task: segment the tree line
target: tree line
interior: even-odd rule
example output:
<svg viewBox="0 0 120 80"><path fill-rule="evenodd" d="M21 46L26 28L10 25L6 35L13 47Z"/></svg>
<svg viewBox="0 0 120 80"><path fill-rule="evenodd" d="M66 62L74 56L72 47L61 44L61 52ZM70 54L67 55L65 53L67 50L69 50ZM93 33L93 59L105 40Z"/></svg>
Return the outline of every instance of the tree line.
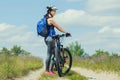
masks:
<svg viewBox="0 0 120 80"><path fill-rule="evenodd" d="M87 57L91 56L89 55L90 54L85 53L85 51L77 41L75 42L74 42L68 45L67 47L70 51L73 56ZM118 53L114 53L110 54L108 51L104 51L104 50L99 49L97 50L96 50L94 54L91 55L92 56L96 57L99 56L116 56L116 57L120 55Z"/></svg>
<svg viewBox="0 0 120 80"><path fill-rule="evenodd" d="M0 54L7 55L17 55L15 56L24 55L29 55L31 53L21 48L21 46L15 45L10 49L10 50L5 47L4 47L0 50Z"/></svg>

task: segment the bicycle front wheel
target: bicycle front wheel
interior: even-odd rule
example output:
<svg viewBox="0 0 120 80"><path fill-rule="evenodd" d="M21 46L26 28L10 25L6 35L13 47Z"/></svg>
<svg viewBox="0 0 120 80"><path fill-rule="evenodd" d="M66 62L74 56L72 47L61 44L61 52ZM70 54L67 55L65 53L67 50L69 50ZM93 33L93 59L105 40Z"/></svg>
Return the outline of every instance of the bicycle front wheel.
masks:
<svg viewBox="0 0 120 80"><path fill-rule="evenodd" d="M61 77L65 75L70 71L72 64L72 58L71 54L69 50L65 48L63 48L62 50L61 48L60 55L57 57L56 62L57 64L56 65L58 72L59 76Z"/></svg>

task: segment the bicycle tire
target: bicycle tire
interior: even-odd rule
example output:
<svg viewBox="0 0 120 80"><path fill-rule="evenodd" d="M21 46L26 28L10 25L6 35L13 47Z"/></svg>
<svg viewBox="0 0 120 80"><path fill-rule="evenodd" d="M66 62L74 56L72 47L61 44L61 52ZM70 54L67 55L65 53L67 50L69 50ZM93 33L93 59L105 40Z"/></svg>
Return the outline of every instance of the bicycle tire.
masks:
<svg viewBox="0 0 120 80"><path fill-rule="evenodd" d="M64 52L64 54L67 54L69 58L69 62L68 67L64 72L62 70L64 67L64 65L62 69L61 67L60 55L57 53L56 54L56 65L59 77L60 76L61 77L65 75L70 71L72 64L72 57L70 52L67 48L63 48L61 52L61 53ZM57 48L56 52L58 50ZM63 60L63 57L62 58ZM65 62L64 61L64 63L65 63Z"/></svg>

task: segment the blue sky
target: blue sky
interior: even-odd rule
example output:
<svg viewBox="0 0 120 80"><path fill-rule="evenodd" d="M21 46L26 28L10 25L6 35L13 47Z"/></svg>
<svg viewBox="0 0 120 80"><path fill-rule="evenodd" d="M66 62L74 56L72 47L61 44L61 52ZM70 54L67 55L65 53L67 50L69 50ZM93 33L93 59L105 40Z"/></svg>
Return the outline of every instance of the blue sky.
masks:
<svg viewBox="0 0 120 80"><path fill-rule="evenodd" d="M6 47L10 49L13 45L19 45L23 48L31 52L33 55L45 57L46 55L46 46L44 42L42 37L38 37L36 33L36 25L37 21L41 19L46 12L46 6L49 5L55 5L58 9L57 13L54 19L55 19L58 24L64 28L64 29L72 34L72 38L65 39L65 45L66 45L72 42L78 41L84 49L86 53L91 54L95 53L95 50L101 49L107 51L111 52L109 53L115 52L120 53L120 44L119 46L120 40L120 0L103 0L105 1L99 0L29 0L31 1L25 0L18 0L20 1L14 0L1 0L0 3L0 50L2 47Z"/></svg>

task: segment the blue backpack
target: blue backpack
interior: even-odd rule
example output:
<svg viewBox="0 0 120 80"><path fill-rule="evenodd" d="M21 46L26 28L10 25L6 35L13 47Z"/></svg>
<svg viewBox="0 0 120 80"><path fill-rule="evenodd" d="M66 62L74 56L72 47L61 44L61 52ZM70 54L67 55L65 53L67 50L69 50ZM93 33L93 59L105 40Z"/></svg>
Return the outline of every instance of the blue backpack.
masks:
<svg viewBox="0 0 120 80"><path fill-rule="evenodd" d="M37 24L37 34L43 37L47 37L48 33L47 20L47 18L45 17L41 19Z"/></svg>

